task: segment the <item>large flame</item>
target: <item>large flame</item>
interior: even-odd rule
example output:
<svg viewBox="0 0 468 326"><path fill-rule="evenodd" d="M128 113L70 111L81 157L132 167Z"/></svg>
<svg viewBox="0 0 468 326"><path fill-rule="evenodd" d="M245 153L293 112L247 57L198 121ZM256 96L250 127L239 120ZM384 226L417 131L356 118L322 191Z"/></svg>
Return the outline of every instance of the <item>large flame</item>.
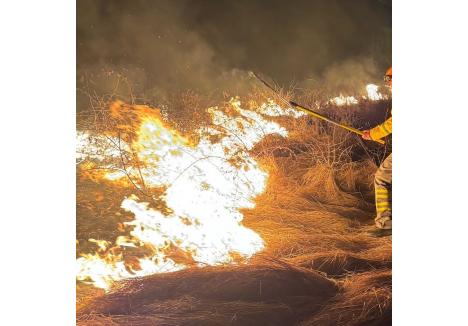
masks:
<svg viewBox="0 0 468 326"><path fill-rule="evenodd" d="M111 107L115 116L127 114L133 118L128 124L119 125L121 137L114 135L92 135L83 132L78 134L77 152L80 165L85 169L87 165L101 164L101 177L109 182L125 185L130 180L142 180L135 186L135 194L122 199L121 208L133 214L134 219L126 224L131 229L130 234L120 236L113 242L90 239L98 247L95 253L82 255L77 260L77 279L107 290L117 280L182 269L192 264L201 266L223 264L235 262L236 258L247 259L264 248L264 243L258 234L242 225L243 216L239 209L254 207L253 199L264 191L268 175L248 153L265 135L276 134L287 137L287 131L276 123L265 119L265 115L276 116L280 115L301 116L300 112L290 109L285 110L271 102L262 105L255 111L243 109L238 99L231 99L230 104L231 115L216 107L209 109L213 124L197 130L198 141L194 145L185 137L166 125L157 111L146 107L127 107L121 103L114 103ZM146 255L133 260L130 265L124 258L125 248L145 248ZM122 152L136 152L136 162L124 167L112 164L112 160L122 159ZM153 208L143 193L152 189L164 189L152 199L164 202L165 209Z"/></svg>

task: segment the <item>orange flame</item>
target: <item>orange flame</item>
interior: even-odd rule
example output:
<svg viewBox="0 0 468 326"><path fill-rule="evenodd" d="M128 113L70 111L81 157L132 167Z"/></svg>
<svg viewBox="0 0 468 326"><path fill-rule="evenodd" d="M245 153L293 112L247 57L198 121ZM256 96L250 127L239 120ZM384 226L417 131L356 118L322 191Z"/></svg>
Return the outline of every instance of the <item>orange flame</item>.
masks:
<svg viewBox="0 0 468 326"><path fill-rule="evenodd" d="M287 136L287 131L276 123L265 119L269 115L302 115L294 110L281 108L271 101L261 106L257 111L243 109L238 98L230 100L230 115L216 107L208 109L212 119L212 125L197 130L199 141L195 145L165 123L158 111L145 106L128 106L121 102L113 103L110 108L112 116L119 122L116 126L119 136L78 133L77 158L82 166L90 161L107 168L101 177L108 182L120 182L131 178L144 180L144 186L150 191L154 189L165 189L156 199L165 202L166 210L152 208L149 203L134 195L124 198L121 203L122 209L133 214L134 219L124 224L131 228L130 235L118 237L112 245L108 242L89 239L100 248L96 253L83 255L77 259L77 279L107 290L117 280L182 269L193 263L200 266L233 263L235 256L247 259L264 248L264 243L258 234L242 225L243 216L239 209L254 207L253 199L264 191L268 175L249 154L249 150L268 134ZM122 250L129 247L146 249L147 254L128 263L123 257ZM136 159L123 168L113 162L122 156L122 151L136 153Z"/></svg>

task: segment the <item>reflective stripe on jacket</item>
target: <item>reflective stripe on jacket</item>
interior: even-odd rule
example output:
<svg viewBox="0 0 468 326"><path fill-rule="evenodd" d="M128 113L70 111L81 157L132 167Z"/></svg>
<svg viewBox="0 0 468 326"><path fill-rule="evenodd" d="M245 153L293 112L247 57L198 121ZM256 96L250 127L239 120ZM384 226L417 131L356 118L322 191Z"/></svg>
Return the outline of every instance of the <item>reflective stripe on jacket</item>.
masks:
<svg viewBox="0 0 468 326"><path fill-rule="evenodd" d="M392 117L390 117L383 123L375 127L370 130L370 134L371 138L375 140L380 139L392 133Z"/></svg>

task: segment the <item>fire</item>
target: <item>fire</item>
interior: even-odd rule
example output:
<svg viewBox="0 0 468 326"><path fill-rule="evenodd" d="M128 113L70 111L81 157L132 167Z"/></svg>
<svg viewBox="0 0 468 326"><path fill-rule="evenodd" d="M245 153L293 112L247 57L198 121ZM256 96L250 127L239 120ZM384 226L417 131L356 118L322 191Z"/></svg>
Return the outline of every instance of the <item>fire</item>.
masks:
<svg viewBox="0 0 468 326"><path fill-rule="evenodd" d="M86 166L87 161L101 166L103 180L125 186L127 179L143 180L145 189L139 187L140 192L162 189L154 199L163 202L166 209L152 208L150 201L138 192L121 200L121 208L134 216L133 220L124 224L131 230L129 235L121 235L112 243L102 240L89 239L99 248L95 253L83 255L77 259L77 279L108 290L115 281L152 274L179 270L191 265L202 266L235 263L234 257L247 259L264 248L264 242L258 234L242 225L243 216L239 209L254 207L254 198L265 190L268 174L249 154L254 145L267 135L276 134L286 137L288 131L274 122L267 120L265 116L291 115L298 116L303 114L291 109L283 109L271 101L260 106L257 111L242 109L240 99L231 99L229 114L217 107L208 109L212 119L211 125L196 130L199 141L193 145L189 139L166 125L157 111L146 107L127 107L133 121L128 125L119 125L124 136L120 138L113 135L92 135L82 132L78 134L77 155L80 166ZM117 163L123 152L136 152L137 163L123 168ZM146 254L129 262L124 257L127 249L142 249ZM114 114L123 114L125 108L123 104L114 104L111 109Z"/></svg>
<svg viewBox="0 0 468 326"><path fill-rule="evenodd" d="M343 96L341 93L340 96L334 98L329 101L330 102L338 106L351 105L357 104L358 102L358 100L353 96Z"/></svg>
<svg viewBox="0 0 468 326"><path fill-rule="evenodd" d="M288 116L296 118L307 115L303 111L299 111L292 108L287 108L285 109L277 105L274 101L270 100L266 103L264 103L259 107L258 111L263 114L274 117L277 116Z"/></svg>
<svg viewBox="0 0 468 326"><path fill-rule="evenodd" d="M379 94L378 90L379 86L372 84L368 84L366 87L367 94L367 98L372 101L377 101L385 98L384 97L380 92Z"/></svg>
<svg viewBox="0 0 468 326"><path fill-rule="evenodd" d="M382 100L388 98L382 94L378 91L379 88L380 87L374 84L367 84L366 87L367 96L362 96L362 99L372 101L377 101ZM340 95L329 100L328 102L337 106L345 106L354 105L359 103L359 100L353 96L345 96L341 94Z"/></svg>

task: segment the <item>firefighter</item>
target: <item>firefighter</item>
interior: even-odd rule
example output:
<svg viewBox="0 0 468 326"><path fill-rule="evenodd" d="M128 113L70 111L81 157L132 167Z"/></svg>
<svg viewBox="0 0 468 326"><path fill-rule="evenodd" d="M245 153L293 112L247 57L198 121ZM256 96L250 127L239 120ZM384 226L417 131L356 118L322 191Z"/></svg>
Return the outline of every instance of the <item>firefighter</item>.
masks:
<svg viewBox="0 0 468 326"><path fill-rule="evenodd" d="M375 194L376 214L375 223L377 228L381 230L392 230L391 190L392 186L392 154L390 154L383 162L378 169L375 175L374 183L375 187ZM369 130L364 131L362 137L367 140L375 140L380 139L392 133L392 116L383 123ZM384 77L384 81L391 91L392 85L392 67L388 68Z"/></svg>

